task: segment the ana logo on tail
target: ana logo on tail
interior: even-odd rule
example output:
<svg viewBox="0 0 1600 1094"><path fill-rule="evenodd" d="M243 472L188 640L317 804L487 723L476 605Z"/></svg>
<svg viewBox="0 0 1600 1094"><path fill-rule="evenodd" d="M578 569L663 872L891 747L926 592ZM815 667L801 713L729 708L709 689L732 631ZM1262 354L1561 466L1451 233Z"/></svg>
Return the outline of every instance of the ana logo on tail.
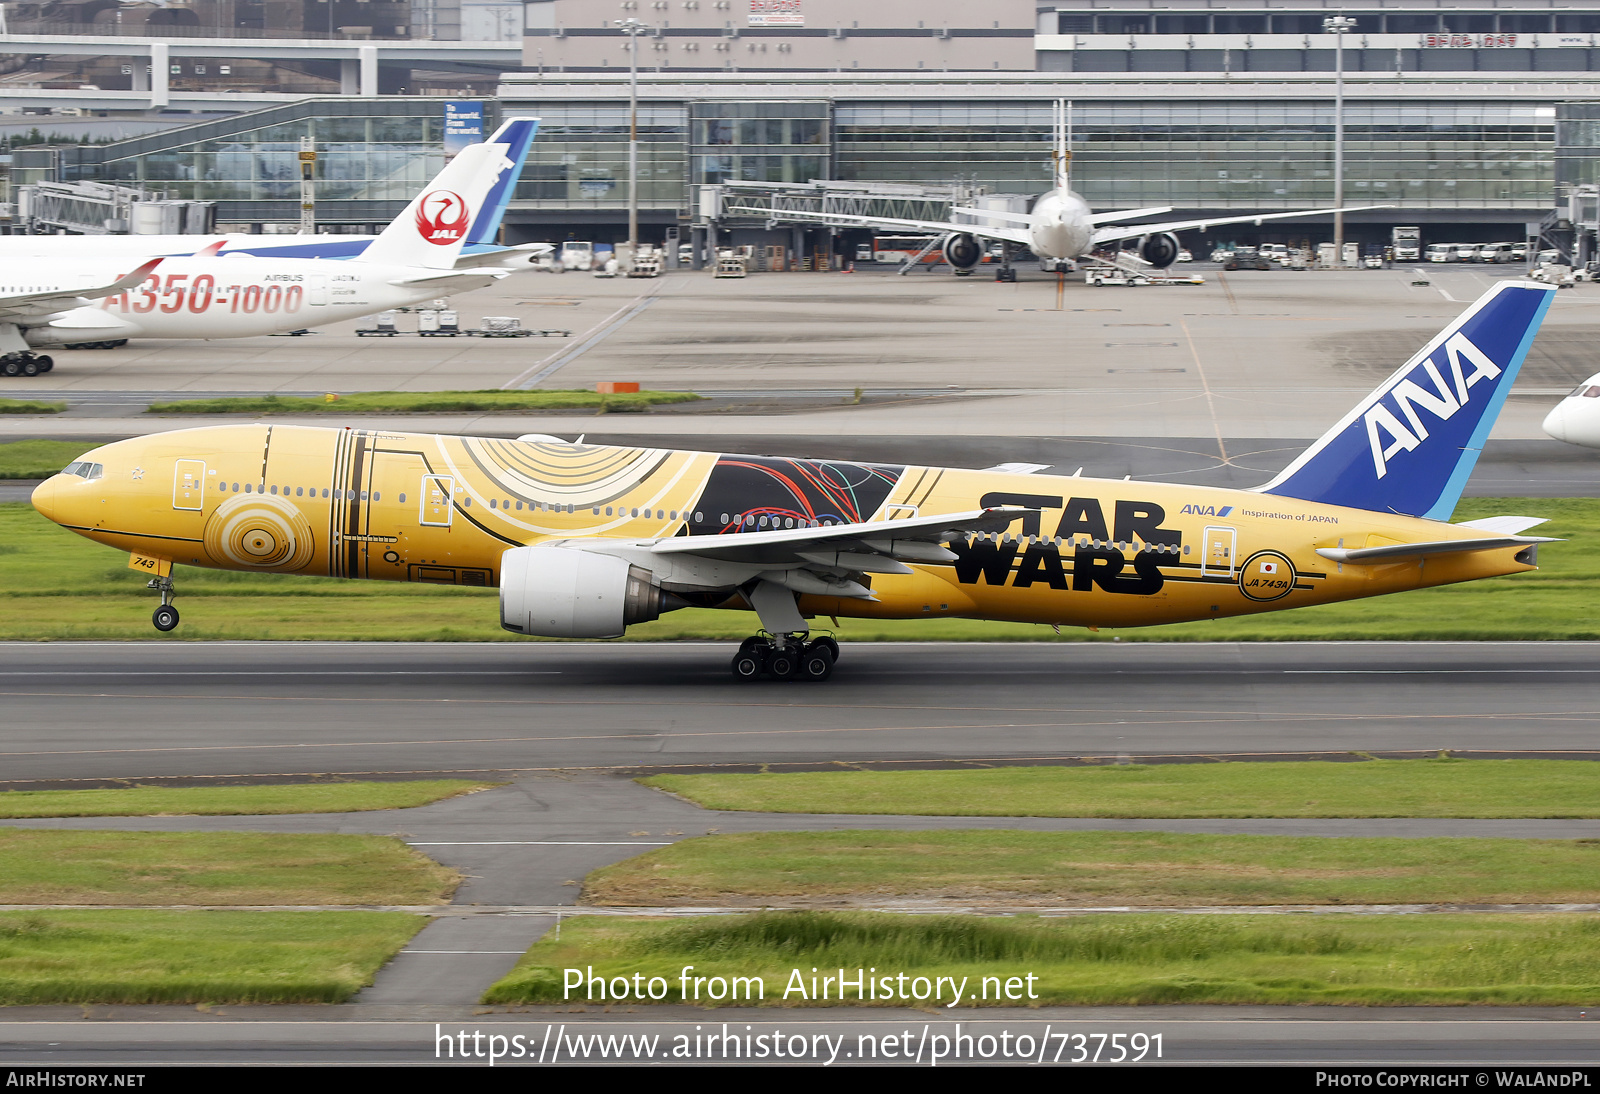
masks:
<svg viewBox="0 0 1600 1094"><path fill-rule="evenodd" d="M1428 390L1416 382L1417 370L1413 370L1382 395L1363 416L1376 474L1381 480L1387 473L1389 460L1402 451L1413 451L1430 435L1418 412L1419 406L1440 421L1448 420L1468 403L1473 385L1481 380L1498 378L1503 371L1463 334L1457 332L1443 344L1453 384L1448 386L1433 357L1426 358L1417 367L1424 371L1433 390ZM1471 363L1473 372L1464 374L1463 359ZM1396 409L1405 417L1406 423L1401 422ZM1384 402L1392 398L1394 410Z"/></svg>
<svg viewBox="0 0 1600 1094"><path fill-rule="evenodd" d="M418 203L416 217L418 232L427 243L443 246L455 244L462 239L470 220L466 203L458 194L448 190L435 190L425 195Z"/></svg>

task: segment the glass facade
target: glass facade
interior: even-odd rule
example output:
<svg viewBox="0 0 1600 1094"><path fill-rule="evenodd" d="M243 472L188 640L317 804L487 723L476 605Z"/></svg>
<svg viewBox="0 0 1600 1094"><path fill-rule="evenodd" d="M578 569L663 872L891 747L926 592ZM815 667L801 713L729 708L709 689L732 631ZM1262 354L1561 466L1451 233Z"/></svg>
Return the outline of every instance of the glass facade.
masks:
<svg viewBox="0 0 1600 1094"><path fill-rule="evenodd" d="M1474 11L1351 11L1326 9L1314 11L1257 13L1212 11L1113 13L1058 13L1058 34L1314 34L1323 32L1323 19L1334 13L1356 20L1355 32L1364 34L1461 33L1600 33L1600 12L1575 12L1486 10Z"/></svg>
<svg viewBox="0 0 1600 1094"><path fill-rule="evenodd" d="M1333 104L1266 102L1078 103L1073 108L1073 186L1097 208L1165 204L1183 208L1294 208L1333 200ZM1532 104L1439 101L1346 103L1345 201L1419 208L1532 209L1549 207L1554 179L1555 109ZM1038 193L1049 185L1050 103L946 103L838 104L836 117L838 178L855 181L947 182L960 178L1000 192Z"/></svg>
<svg viewBox="0 0 1600 1094"><path fill-rule="evenodd" d="M143 155L108 155L101 169L101 179L142 184L165 191L174 199L221 201L299 200L301 138L310 136L316 149L317 201L362 200L407 201L444 166L442 112L431 108L427 113L403 116L310 117L170 147Z"/></svg>
<svg viewBox="0 0 1600 1094"><path fill-rule="evenodd" d="M540 115L542 122L515 194L519 209L612 210L627 208L629 113L627 101L600 103L517 103L517 113ZM638 199L641 209L675 210L687 207L688 110L685 104L640 103L638 111Z"/></svg>
<svg viewBox="0 0 1600 1094"><path fill-rule="evenodd" d="M750 101L742 102L692 102L693 133L691 179L695 183L748 182L802 183L831 177L831 104L825 101Z"/></svg>

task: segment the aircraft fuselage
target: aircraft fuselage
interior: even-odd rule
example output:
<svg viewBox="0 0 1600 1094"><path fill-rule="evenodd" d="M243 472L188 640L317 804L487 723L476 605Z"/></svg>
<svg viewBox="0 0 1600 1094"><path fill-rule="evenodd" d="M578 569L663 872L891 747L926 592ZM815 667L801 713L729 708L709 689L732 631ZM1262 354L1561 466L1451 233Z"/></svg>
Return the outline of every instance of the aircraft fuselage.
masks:
<svg viewBox="0 0 1600 1094"><path fill-rule="evenodd" d="M183 430L108 444L80 458L100 469L94 477L60 474L40 485L33 502L42 513L78 534L137 556L211 568L492 587L498 584L502 554L512 547L566 539L640 546L678 536L737 538L743 532L926 516L1011 505L1038 511L1016 516L1006 532L964 536L948 542L954 561L915 564L907 574L872 573L870 599L805 595L798 603L805 614L887 618L965 617L1081 626L1134 626L1239 615L1344 600L1529 570L1512 547L1346 566L1317 555L1317 549L1465 538L1480 533L1443 523L1240 491L1178 485L966 470L251 423ZM709 606L745 607L731 588L694 601Z"/></svg>

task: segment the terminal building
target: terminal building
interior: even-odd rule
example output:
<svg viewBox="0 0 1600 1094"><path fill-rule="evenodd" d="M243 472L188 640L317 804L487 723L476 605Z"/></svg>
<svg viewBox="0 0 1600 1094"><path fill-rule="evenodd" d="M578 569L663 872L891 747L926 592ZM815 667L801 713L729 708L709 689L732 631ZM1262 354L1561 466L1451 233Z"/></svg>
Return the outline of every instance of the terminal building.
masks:
<svg viewBox="0 0 1600 1094"><path fill-rule="evenodd" d="M1255 0L1159 7L1151 0L994 0L982 5L936 0L527 0L523 5L522 69L503 73L485 116L537 114L544 122L507 218L507 241L624 238L627 218L628 67L638 69L639 217L647 242L696 222L702 185L795 184L823 178L854 184L903 183L1032 196L1050 186L1052 104L1070 102L1073 186L1098 209L1168 205L1185 215L1327 206L1334 201L1335 77L1343 76L1345 203L1389 207L1347 217L1349 238L1380 242L1395 224L1421 224L1428 242L1516 239L1550 220L1572 186L1600 183L1600 3L1391 1L1365 8ZM219 201L218 223L263 224L296 220L294 157L302 135L319 143L319 223L379 223L403 204L401 189L427 178L441 160L433 119L443 101L415 96L323 97L93 147L57 150L60 174L165 186L178 198ZM1312 221L1262 226L1261 240L1329 239L1332 225ZM646 24L635 40L614 26L622 18ZM1341 35L1323 29L1335 14L1352 21Z"/></svg>

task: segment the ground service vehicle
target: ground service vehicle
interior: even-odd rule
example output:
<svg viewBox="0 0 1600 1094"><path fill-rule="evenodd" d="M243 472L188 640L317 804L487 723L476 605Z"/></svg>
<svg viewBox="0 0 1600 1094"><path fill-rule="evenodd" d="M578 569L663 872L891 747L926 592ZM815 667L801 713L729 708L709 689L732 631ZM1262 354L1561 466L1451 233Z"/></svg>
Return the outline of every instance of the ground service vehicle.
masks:
<svg viewBox="0 0 1600 1094"><path fill-rule="evenodd" d="M1027 473L1001 467L977 470L568 443L545 436L511 440L258 423L209 426L143 436L94 448L37 487L31 501L40 514L77 534L125 552L162 598L152 622L163 632L177 626L173 565L499 588L501 626L525 637L606 638L685 606L755 611L762 632L742 642L730 665L736 678L827 678L839 644L815 633L815 619L965 617L1075 626L1132 626L1258 613L1532 570L1541 539L1521 534L1541 520L1513 515L1447 524L1555 291L1549 287L1512 279L1494 285L1271 481L1252 491Z"/></svg>
<svg viewBox="0 0 1600 1094"><path fill-rule="evenodd" d="M1422 250L1420 228L1416 226L1396 226L1391 231L1392 258L1397 261L1416 261L1421 258Z"/></svg>

